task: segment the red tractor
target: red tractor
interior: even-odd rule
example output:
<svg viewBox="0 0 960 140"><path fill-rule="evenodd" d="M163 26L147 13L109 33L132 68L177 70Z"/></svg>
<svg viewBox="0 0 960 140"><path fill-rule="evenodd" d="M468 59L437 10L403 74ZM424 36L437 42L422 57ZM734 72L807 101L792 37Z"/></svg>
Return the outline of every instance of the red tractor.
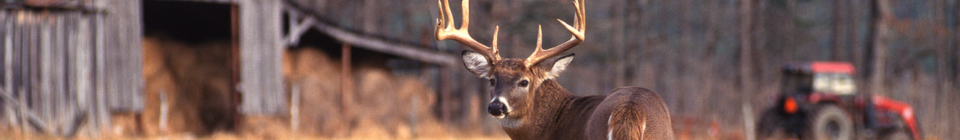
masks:
<svg viewBox="0 0 960 140"><path fill-rule="evenodd" d="M871 139L882 139L903 140L908 139L919 140L922 136L920 132L913 108L908 104L889 98L881 96L874 96L868 99L866 95L857 93L857 89L853 77L855 71L852 64L843 62L810 62L785 65L782 69L783 73L781 92L776 97L775 106L763 111L757 124L757 138L762 139L780 139L789 138L827 140Z"/></svg>

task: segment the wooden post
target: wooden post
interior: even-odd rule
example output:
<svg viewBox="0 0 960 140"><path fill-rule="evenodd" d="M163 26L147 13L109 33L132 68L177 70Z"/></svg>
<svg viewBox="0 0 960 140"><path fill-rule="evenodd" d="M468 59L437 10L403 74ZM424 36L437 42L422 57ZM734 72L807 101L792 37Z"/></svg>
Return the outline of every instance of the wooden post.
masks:
<svg viewBox="0 0 960 140"><path fill-rule="evenodd" d="M169 102L168 104L166 97L165 92L162 88L159 92L160 111L159 120L159 130L161 135L166 135L168 131L167 130L167 126L169 110Z"/></svg>
<svg viewBox="0 0 960 140"><path fill-rule="evenodd" d="M290 105L290 121L291 129L295 136L299 135L298 134L299 123L299 119L300 95L300 85L298 84L296 85L291 86L291 90Z"/></svg>
<svg viewBox="0 0 960 140"><path fill-rule="evenodd" d="M347 113L349 108L348 107L351 103L353 99L352 95L353 91L353 80L351 74L351 52L349 44L344 43L342 46L341 64L342 64L341 89L342 93L341 98L341 113Z"/></svg>
<svg viewBox="0 0 960 140"><path fill-rule="evenodd" d="M97 121L96 126L98 131L108 129L110 117L107 107L107 99L106 94L107 90L106 79L106 55L105 53L106 41L105 37L107 37L104 25L107 19L105 15L99 15L95 15L95 25L94 58L95 64L94 68L95 82L95 92L94 90L95 98L94 102L96 119Z"/></svg>
<svg viewBox="0 0 960 140"><path fill-rule="evenodd" d="M4 76L5 80L4 84L4 94L10 95L8 96L13 98L13 88L14 86L12 78L13 65L13 38L15 30L13 30L12 25L13 21L8 23L7 18L2 19L4 20L0 20L3 23L4 27L1 27L7 32L4 32L4 45L3 43L4 49ZM8 115L8 119L14 119L15 117L13 112L13 108L6 107L10 105L4 105L4 110ZM9 13L6 12L0 12L1 14L5 15ZM11 124L15 120L9 120Z"/></svg>
<svg viewBox="0 0 960 140"><path fill-rule="evenodd" d="M240 19L239 6L236 4L232 4L230 10L230 14L231 18L230 20L231 28L230 45L231 49L230 68L231 68L230 95L231 108L235 110L239 110L239 106L241 106L242 98L241 93L237 87L240 83L241 77L241 69L240 62L241 64L240 43L240 24L239 26ZM239 112L235 112L231 115L234 115L233 123L234 129L242 127L241 116Z"/></svg>

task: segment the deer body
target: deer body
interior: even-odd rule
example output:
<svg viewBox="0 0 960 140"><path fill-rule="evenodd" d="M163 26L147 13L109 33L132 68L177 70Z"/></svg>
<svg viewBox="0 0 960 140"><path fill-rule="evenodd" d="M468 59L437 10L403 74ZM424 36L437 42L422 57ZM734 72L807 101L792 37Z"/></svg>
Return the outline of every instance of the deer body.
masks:
<svg viewBox="0 0 960 140"><path fill-rule="evenodd" d="M538 34L537 48L531 56L525 59L504 59L500 58L496 42L498 27L494 33L493 46L489 47L477 42L467 33L469 17L468 0L463 1L463 22L458 30L453 27L453 18L447 0L440 0L439 11L442 18L438 20L436 35L438 40L455 40L476 51L464 51L462 58L466 69L481 78L489 80L492 101L488 104L488 112L499 121L506 133L513 139L670 139L674 139L667 107L659 95L652 91L637 87L628 87L616 89L606 96L592 96L578 97L561 87L555 80L573 60L574 54L554 57L584 41L585 21L584 1L574 1L574 5L577 9L575 25L571 26L560 21L574 36L568 41L547 50L542 49L541 35Z"/></svg>
<svg viewBox="0 0 960 140"><path fill-rule="evenodd" d="M538 90L540 96L536 102L541 104L534 106L538 109L536 114L542 114L530 120L536 120L527 125L521 125L517 127L504 127L504 129L512 139L610 139L610 131L623 130L619 134L626 134L613 136L613 139L638 139L642 136L641 138L659 140L673 139L672 130L663 128L670 128L668 112L665 104L659 104L641 105L643 102L633 102L637 100L646 100L656 104L655 100L661 100L658 95L646 89L634 87L616 89L611 95L603 96L592 96L578 97L568 92L554 81L550 80L545 82ZM632 118L609 117L615 109L633 109L636 113L649 112L650 116L643 118L636 117ZM610 119L621 119L613 121L621 121L620 128L610 127ZM640 128L631 128L627 126L639 126L646 125L647 131ZM641 133L629 133L634 130L646 131ZM551 93L545 91L559 91Z"/></svg>

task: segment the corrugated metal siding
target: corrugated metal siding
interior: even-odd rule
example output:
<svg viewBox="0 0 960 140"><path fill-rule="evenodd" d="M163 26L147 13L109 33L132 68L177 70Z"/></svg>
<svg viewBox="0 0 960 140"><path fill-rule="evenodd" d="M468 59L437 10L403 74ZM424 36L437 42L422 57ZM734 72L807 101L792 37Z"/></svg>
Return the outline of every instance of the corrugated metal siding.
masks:
<svg viewBox="0 0 960 140"><path fill-rule="evenodd" d="M240 12L240 35L241 79L240 90L242 93L242 98L241 111L246 114L260 114L269 115L285 113L286 109L286 100L284 100L284 92L282 86L282 64L281 60L283 48L281 36L281 1L271 0L239 0Z"/></svg>

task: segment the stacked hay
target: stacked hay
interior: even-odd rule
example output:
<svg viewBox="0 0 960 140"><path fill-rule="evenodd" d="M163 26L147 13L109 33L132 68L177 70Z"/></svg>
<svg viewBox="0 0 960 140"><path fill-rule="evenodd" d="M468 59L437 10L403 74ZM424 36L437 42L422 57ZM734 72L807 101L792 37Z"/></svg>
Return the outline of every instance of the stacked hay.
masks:
<svg viewBox="0 0 960 140"><path fill-rule="evenodd" d="M297 133L308 136L339 138L404 138L445 136L448 132L434 117L432 109L437 99L435 91L427 87L418 77L393 75L381 60L377 61L357 60L352 73L355 87L352 100L346 103L341 102L341 65L338 59L333 59L316 47L300 47L285 51L283 58L283 74L287 93L277 93L290 96L293 88L297 88L300 93L299 121ZM276 129L290 127L289 116L271 117L253 117L238 122L236 116L237 106L231 103L230 47L229 42L187 43L164 37L151 37L143 38L145 93L145 108L143 113L136 117L136 123L121 129L136 132L125 135L141 133L148 136L195 135L205 135L222 130L228 130L240 122L244 132L253 132L264 135L287 135L291 129ZM164 101L169 108L166 127L160 129L161 101ZM160 100L160 91L165 94L164 99ZM270 126L266 128L257 128L261 126ZM263 137L259 135L251 137Z"/></svg>
<svg viewBox="0 0 960 140"><path fill-rule="evenodd" d="M326 54L315 47L302 47L295 49L289 49L284 56L284 76L290 88L298 88L301 93L300 122L299 129L303 132L325 137L382 138L409 138L417 136L435 136L445 132L441 125L437 123L431 110L436 101L435 92L426 86L416 77L393 75L384 63L372 62L362 62L353 68L352 74L355 87L352 100L345 103L341 101L341 65L338 60L333 60Z"/></svg>
<svg viewBox="0 0 960 140"><path fill-rule="evenodd" d="M145 108L140 117L140 121L142 132L147 135L189 133L202 135L209 134L216 130L229 129L233 127L237 111L236 106L231 103L232 98L230 94L231 88L230 62L231 54L229 42L224 41L195 44L189 44L163 37L145 37L143 41L144 67L143 71L145 82ZM165 102L169 109L166 127L160 130L160 111L161 101ZM165 99L160 99L160 92L165 93Z"/></svg>

